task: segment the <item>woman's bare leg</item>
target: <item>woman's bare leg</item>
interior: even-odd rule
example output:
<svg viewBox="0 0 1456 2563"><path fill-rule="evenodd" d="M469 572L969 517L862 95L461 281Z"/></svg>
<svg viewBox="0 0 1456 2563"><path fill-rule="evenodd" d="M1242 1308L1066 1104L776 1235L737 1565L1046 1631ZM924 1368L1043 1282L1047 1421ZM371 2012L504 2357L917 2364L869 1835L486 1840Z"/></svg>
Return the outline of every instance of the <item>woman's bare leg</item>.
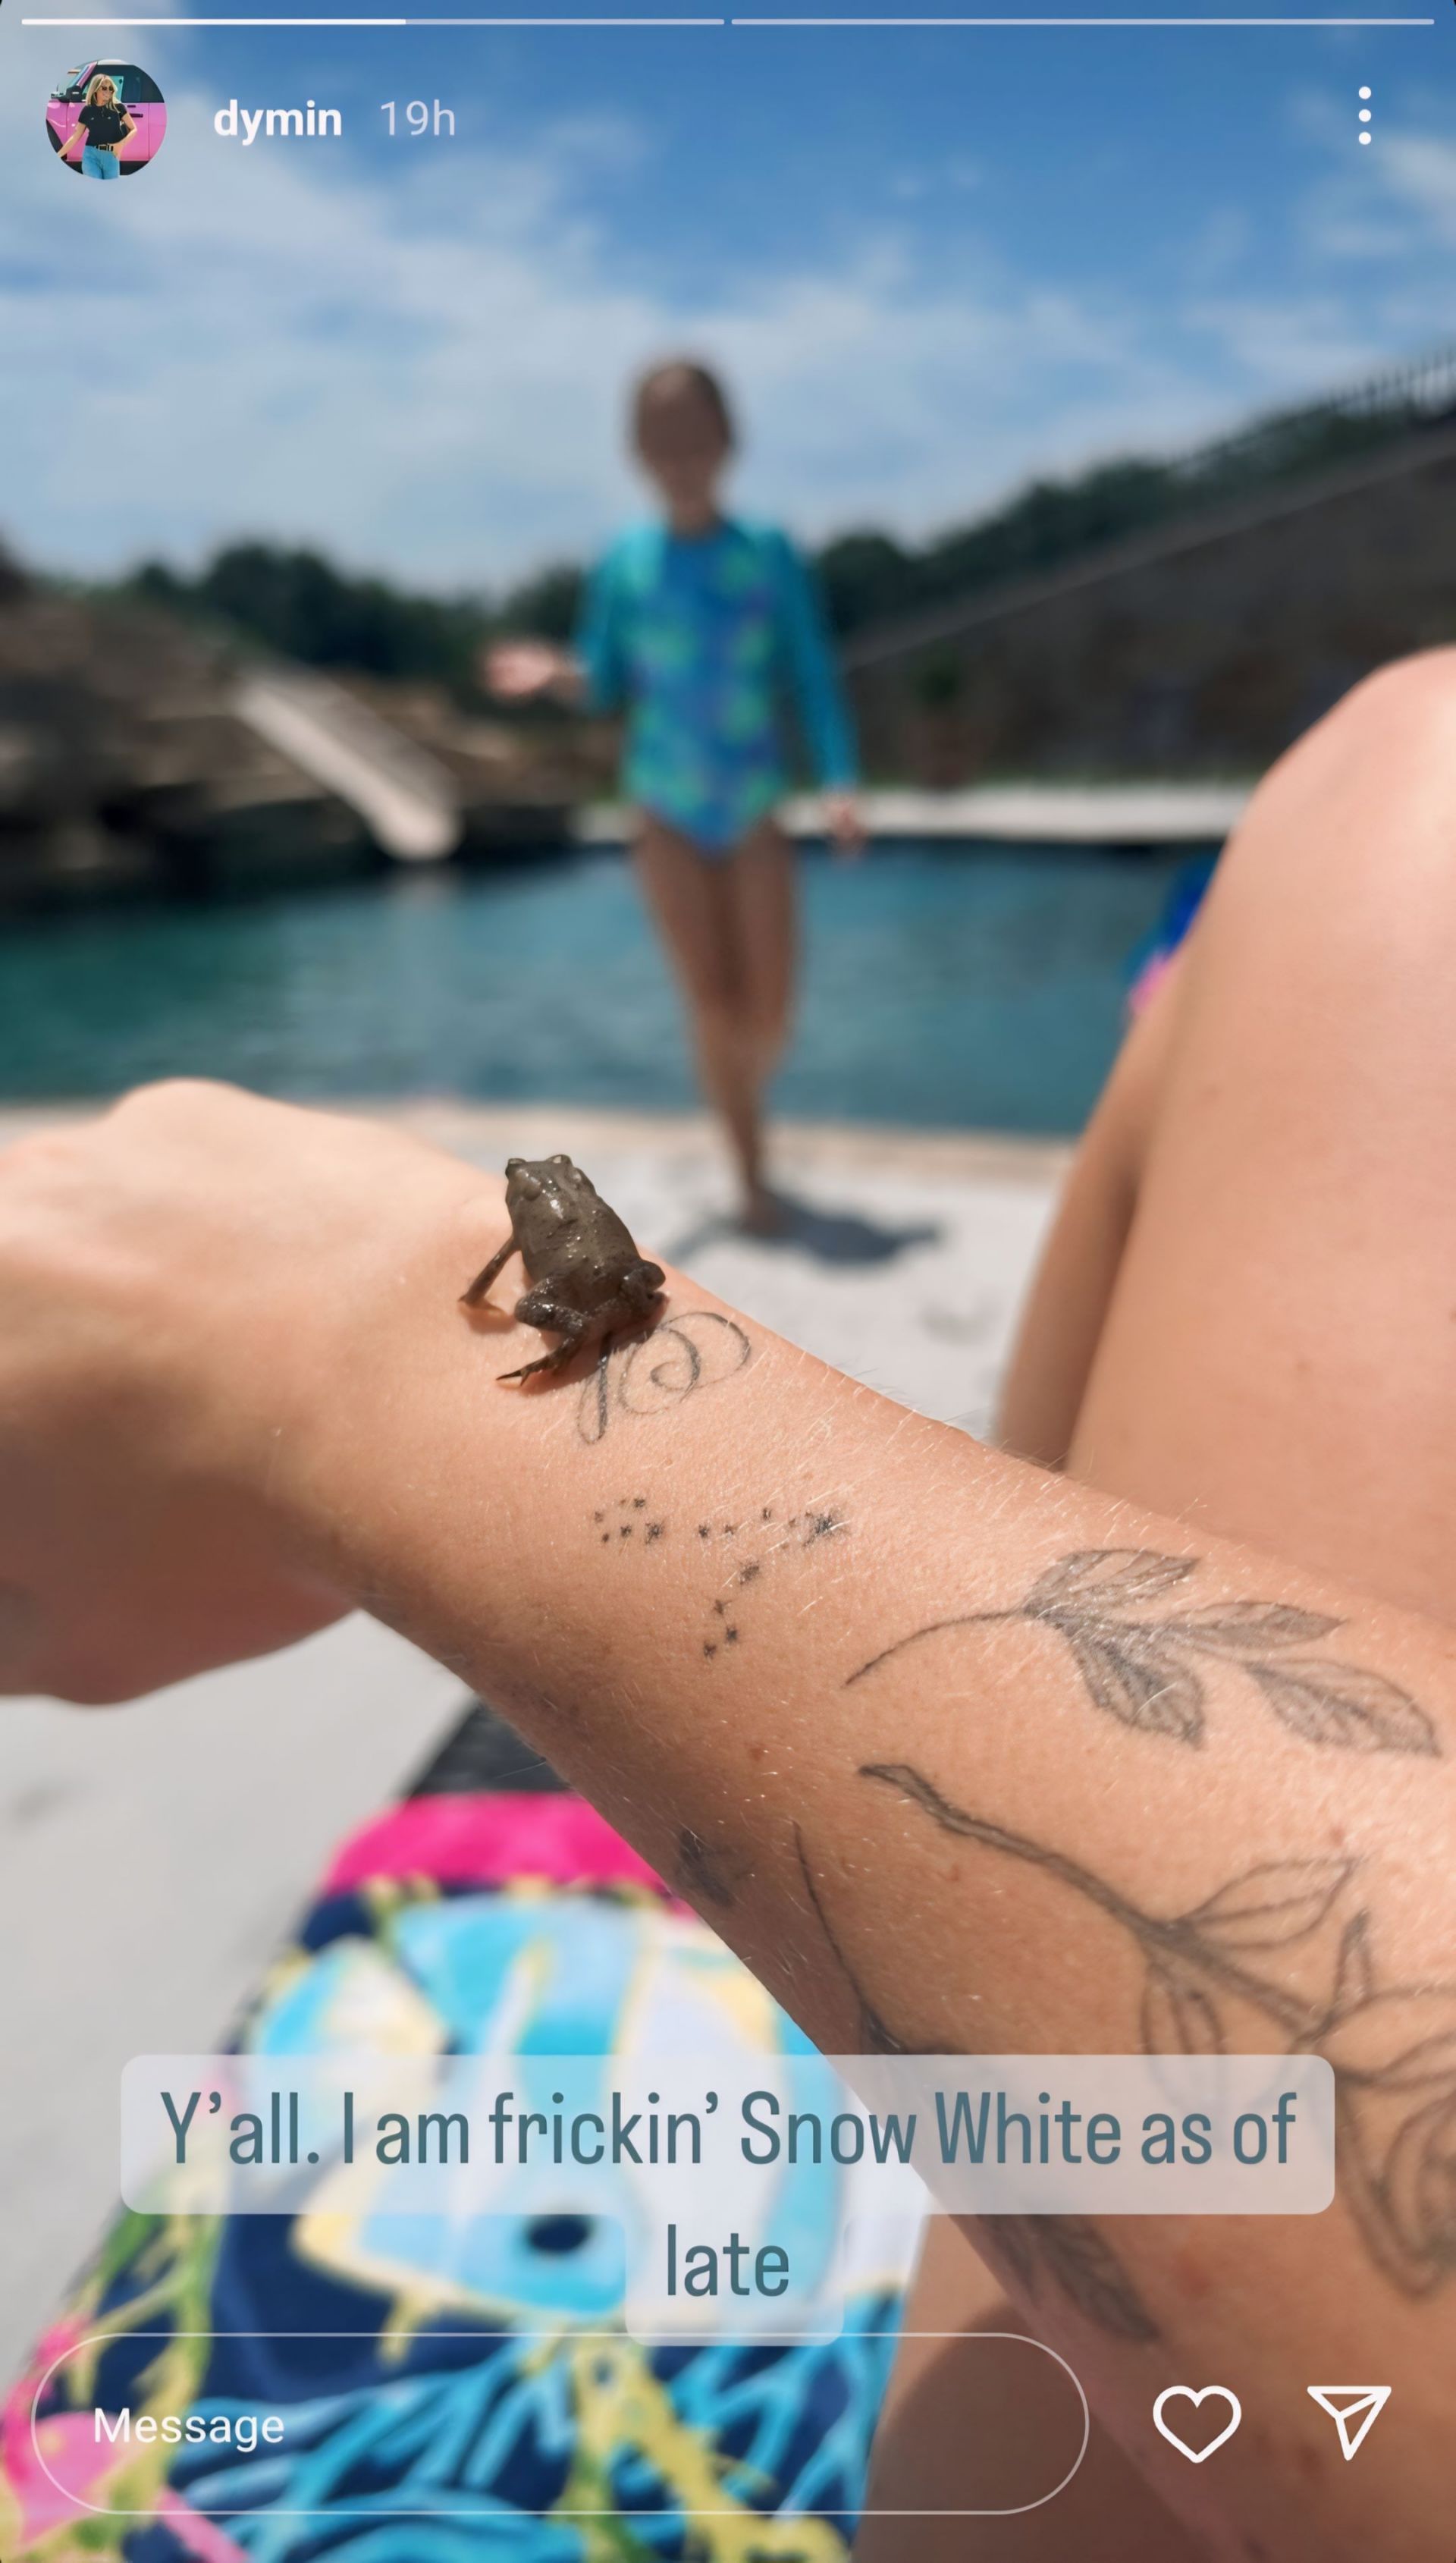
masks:
<svg viewBox="0 0 1456 2563"><path fill-rule="evenodd" d="M1065 1466L1131 1229L1151 1126L1161 1104L1183 971L1182 957L1165 976L1150 1005L1131 1029L1083 1136L1025 1305L1001 1395L997 1438L1004 1448L1052 1469Z"/></svg>
<svg viewBox="0 0 1456 2563"><path fill-rule="evenodd" d="M638 878L687 999L700 1074L705 1090L724 1118L744 1194L745 1213L755 1224L773 1215L763 1171L762 1098L787 1037L795 965L794 883L791 852L776 826L765 822L727 859L705 859L687 841L656 819L644 818L635 851Z"/></svg>
<svg viewBox="0 0 1456 2563"><path fill-rule="evenodd" d="M1029 1305L1007 1392L1005 1433L1015 1446L1099 1485L1346 1577L1384 1598L1456 1621L1448 1532L1456 1510L1456 652L1440 652L1390 669L1358 690L1271 773L1227 852L1183 966L1129 1042L1088 1133ZM1135 2553L1142 2563L1183 2563L1190 2549L1105 2435L1096 2431L1087 2466L1063 2497L1027 2519L941 2529L868 2524L856 2549L863 2563L1061 2562ZM906 2327L1020 2328L949 2221L934 2221ZM935 2358L904 2367L887 2403L872 2500L934 2466ZM961 2414L969 2481L976 2465L975 2411Z"/></svg>
<svg viewBox="0 0 1456 2563"><path fill-rule="evenodd" d="M1275 769L1227 852L1190 949L1131 1228L1071 1448L1074 1475L1311 1563L1437 1618L1456 1618L1449 1535L1456 1508L1456 652L1438 652L1393 668L1365 684Z"/></svg>

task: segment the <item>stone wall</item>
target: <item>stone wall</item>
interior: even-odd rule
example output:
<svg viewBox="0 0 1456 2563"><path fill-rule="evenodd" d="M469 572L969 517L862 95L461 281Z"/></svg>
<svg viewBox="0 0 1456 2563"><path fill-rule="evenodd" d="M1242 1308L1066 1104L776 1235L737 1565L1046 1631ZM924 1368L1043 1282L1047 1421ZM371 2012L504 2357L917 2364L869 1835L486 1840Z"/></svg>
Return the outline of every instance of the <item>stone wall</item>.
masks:
<svg viewBox="0 0 1456 2563"><path fill-rule="evenodd" d="M1108 774L1251 773L1260 769L1361 676L1387 659L1456 637L1456 432L1446 427L1422 431L1376 458L1239 507L1127 540L1039 580L1025 580L908 623L856 637L844 654L868 774L952 785L984 773Z"/></svg>

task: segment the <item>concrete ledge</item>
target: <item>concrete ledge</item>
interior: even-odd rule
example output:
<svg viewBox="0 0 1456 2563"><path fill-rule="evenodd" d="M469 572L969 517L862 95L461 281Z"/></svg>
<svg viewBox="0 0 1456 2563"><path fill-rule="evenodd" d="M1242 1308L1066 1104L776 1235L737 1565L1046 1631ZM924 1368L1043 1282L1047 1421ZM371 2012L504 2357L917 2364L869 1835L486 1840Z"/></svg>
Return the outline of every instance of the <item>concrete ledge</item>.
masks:
<svg viewBox="0 0 1456 2563"><path fill-rule="evenodd" d="M580 1159L626 1151L689 1151L694 1157L721 1153L716 1125L707 1113L639 1113L599 1109L574 1102L477 1103L464 1098L424 1096L407 1098L315 1098L321 1107L399 1123L440 1146L502 1168L507 1154L542 1155L564 1147ZM775 1163L785 1175L816 1171L1032 1185L1043 1189L1060 1181L1073 1153L1072 1143L977 1131L920 1129L901 1126L781 1119L773 1124ZM0 1148L26 1135L90 1117L104 1107L100 1099L79 1098L33 1105L0 1106Z"/></svg>
<svg viewBox="0 0 1456 2563"><path fill-rule="evenodd" d="M1253 788L1251 784L1178 783L1057 785L1028 783L989 786L942 792L901 788L865 792L860 802L871 839L961 839L1023 844L1149 846L1221 843L1239 821ZM571 828L575 841L587 845L623 845L631 834L632 813L625 804L595 804L578 811ZM803 794L785 804L784 823L796 838L822 835L821 806L817 796Z"/></svg>

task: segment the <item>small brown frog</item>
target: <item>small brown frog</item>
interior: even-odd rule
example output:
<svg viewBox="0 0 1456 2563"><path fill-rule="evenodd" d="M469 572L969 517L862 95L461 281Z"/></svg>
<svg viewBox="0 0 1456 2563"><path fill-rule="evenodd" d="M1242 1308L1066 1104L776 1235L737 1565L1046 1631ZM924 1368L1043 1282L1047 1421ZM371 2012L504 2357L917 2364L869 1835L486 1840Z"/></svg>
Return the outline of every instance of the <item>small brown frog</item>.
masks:
<svg viewBox="0 0 1456 2563"><path fill-rule="evenodd" d="M531 1288L515 1303L514 1316L523 1322L561 1335L556 1349L499 1378L512 1381L562 1368L579 1351L619 1327L640 1322L657 1305L664 1277L660 1267L641 1258L624 1222L599 1196L590 1180L565 1153L534 1162L513 1156L506 1164L506 1202L512 1233L461 1296L462 1306L480 1306L510 1255L519 1252Z"/></svg>

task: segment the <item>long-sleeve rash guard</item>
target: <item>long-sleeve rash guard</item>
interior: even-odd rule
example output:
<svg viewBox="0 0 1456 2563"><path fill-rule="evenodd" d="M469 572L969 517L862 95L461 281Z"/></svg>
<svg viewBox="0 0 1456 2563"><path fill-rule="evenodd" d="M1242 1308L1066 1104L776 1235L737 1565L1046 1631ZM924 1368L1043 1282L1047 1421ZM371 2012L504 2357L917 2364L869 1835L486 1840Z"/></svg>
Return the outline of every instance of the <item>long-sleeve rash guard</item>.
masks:
<svg viewBox="0 0 1456 2563"><path fill-rule="evenodd" d="M844 788L855 779L854 744L821 614L809 574L789 539L776 529L730 518L699 537L681 537L659 522L633 527L612 545L591 580L578 640L592 707L629 713L624 785L628 798L690 838L705 855L727 854L782 798L790 782L782 714L794 705L821 787Z"/></svg>

